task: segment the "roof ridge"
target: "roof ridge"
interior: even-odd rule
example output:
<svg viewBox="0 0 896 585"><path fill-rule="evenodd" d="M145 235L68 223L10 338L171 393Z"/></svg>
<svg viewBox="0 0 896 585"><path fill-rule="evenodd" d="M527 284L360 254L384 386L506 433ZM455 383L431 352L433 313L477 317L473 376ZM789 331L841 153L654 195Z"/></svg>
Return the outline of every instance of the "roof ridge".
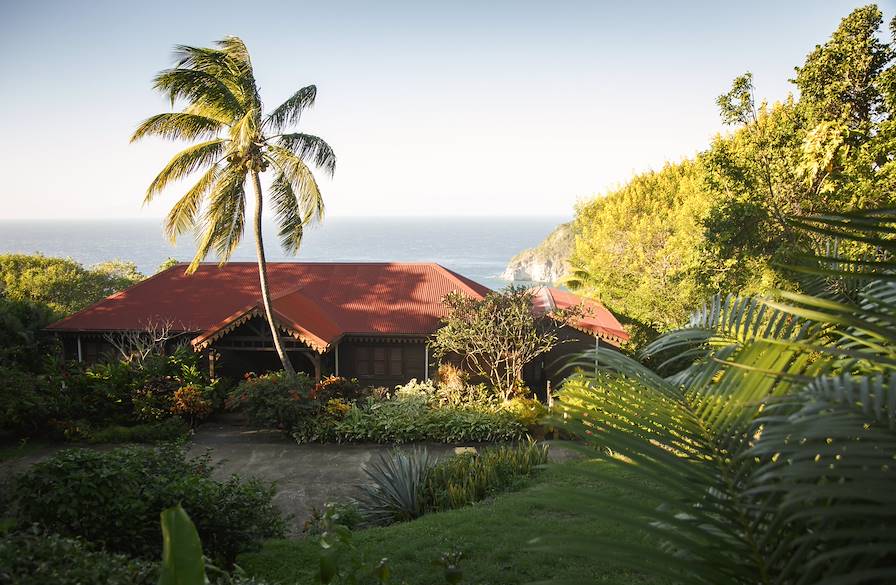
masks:
<svg viewBox="0 0 896 585"><path fill-rule="evenodd" d="M479 298L484 297L484 295L474 289L465 282L458 274L436 262L432 262L428 263L433 266L463 287L465 291Z"/></svg>

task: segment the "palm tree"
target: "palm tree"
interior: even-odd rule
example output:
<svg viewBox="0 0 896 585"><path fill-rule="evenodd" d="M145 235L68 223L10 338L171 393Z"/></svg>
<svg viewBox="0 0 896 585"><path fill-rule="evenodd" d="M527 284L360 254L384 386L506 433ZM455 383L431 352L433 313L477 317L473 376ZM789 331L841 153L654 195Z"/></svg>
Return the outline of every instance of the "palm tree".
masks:
<svg viewBox="0 0 896 585"><path fill-rule="evenodd" d="M168 97L172 103L186 103L182 110L155 115L142 122L131 138L132 142L148 136L196 142L173 157L148 187L144 202L148 203L170 184L201 171L197 182L177 201L165 219L164 232L173 243L179 235L191 230L197 233L198 249L186 273L193 273L212 250L223 265L240 242L244 229L247 180L251 182L255 198L253 222L261 294L274 345L286 372L293 374L294 370L282 346L277 326L273 320L262 234L263 197L260 174L270 169L274 174L269 193L284 250L290 254L299 251L305 225L322 219L324 208L323 199L309 163L333 176L336 159L331 147L319 137L304 133L286 132L315 101L316 87L312 85L303 88L265 116L247 48L239 37L226 37L213 48L178 46L175 50L175 67L160 72L154 79L154 88Z"/></svg>
<svg viewBox="0 0 896 585"><path fill-rule="evenodd" d="M896 504L896 288L896 210L888 209L791 219L790 223L813 234L868 247L868 256L842 257L833 244L820 253L806 254L791 268L800 271L803 293L780 292L776 300L754 297L715 297L682 328L663 335L643 349L640 356L659 364L654 370L623 354L605 351L600 356L604 371L596 375L583 373L593 370L593 355L583 356L582 372L572 377L561 392L561 424L602 450L604 462L627 470L616 478L600 473L606 466L593 468L603 482L615 482L636 500L603 492L554 494L553 500L600 507L603 514L653 537L636 543L598 539L571 544L613 561L678 582L710 584L896 583L896 532L893 527Z"/></svg>

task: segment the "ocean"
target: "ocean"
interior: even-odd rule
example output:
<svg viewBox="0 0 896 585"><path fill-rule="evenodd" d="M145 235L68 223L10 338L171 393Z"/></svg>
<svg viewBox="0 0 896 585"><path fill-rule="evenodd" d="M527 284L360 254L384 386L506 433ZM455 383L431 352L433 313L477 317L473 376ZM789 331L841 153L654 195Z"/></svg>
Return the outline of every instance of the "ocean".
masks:
<svg viewBox="0 0 896 585"><path fill-rule="evenodd" d="M382 218L333 217L307 230L298 256L286 256L280 248L274 225L265 225L263 229L267 259L271 261L297 260L304 261L379 261L436 262L496 290L508 284L498 278L510 259L521 250L537 245L560 223L568 221L569 217L416 217ZM48 256L69 257L86 265L117 259L135 262L139 271L147 275L154 273L162 262L170 257L183 261L191 260L195 247L194 239L187 234L174 247L164 239L160 219L128 219L124 220L0 220L0 253L41 253ZM253 236L247 233L231 260L253 261L255 257Z"/></svg>

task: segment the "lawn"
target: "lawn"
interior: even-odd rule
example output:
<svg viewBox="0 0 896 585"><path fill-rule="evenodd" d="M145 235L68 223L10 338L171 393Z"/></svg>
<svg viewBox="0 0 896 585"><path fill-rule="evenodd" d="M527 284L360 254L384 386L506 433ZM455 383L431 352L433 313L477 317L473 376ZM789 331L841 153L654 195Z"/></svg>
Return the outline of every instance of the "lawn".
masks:
<svg viewBox="0 0 896 585"><path fill-rule="evenodd" d="M375 560L388 557L393 581L424 585L443 583L442 568L431 564L444 552L461 549L466 557L461 563L465 583L513 584L555 579L567 581L630 584L653 584L661 582L580 554L535 549L529 541L539 535L549 542L553 534L574 538L597 534L617 540L629 541L639 538L612 521L602 517L599 509L577 510L575 514L551 503L551 488L574 485L596 490L616 490L584 473L585 466L606 465L598 462L576 461L550 466L525 488L467 508L429 515L412 522L355 532L354 542L368 559ZM301 540L276 540L267 542L261 552L242 555L238 562L249 574L278 583L313 583L318 565L318 543L313 539ZM606 466L606 474L625 473L614 467Z"/></svg>

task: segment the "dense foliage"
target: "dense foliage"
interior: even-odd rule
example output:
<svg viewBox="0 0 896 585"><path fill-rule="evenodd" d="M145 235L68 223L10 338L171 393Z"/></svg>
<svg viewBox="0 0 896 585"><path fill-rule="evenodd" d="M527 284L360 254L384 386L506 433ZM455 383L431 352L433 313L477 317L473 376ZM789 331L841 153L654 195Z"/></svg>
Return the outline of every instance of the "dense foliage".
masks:
<svg viewBox="0 0 896 585"><path fill-rule="evenodd" d="M55 534L42 532L36 529L25 529L0 536L0 583L22 585L81 585L89 583L108 585L156 585L159 572L154 564L97 549L79 539L62 537Z"/></svg>
<svg viewBox="0 0 896 585"><path fill-rule="evenodd" d="M491 387L505 399L527 392L522 378L524 366L539 356L550 351L560 342L557 332L580 314L579 309L555 309L542 316L533 312L533 291L526 288L510 287L502 292L490 292L481 300L456 292L449 293L443 300L448 312L431 340L431 347L438 358L448 360L457 359L473 373L489 381Z"/></svg>
<svg viewBox="0 0 896 585"><path fill-rule="evenodd" d="M228 394L227 407L243 412L255 427L287 430L299 443L322 442L364 442L400 444L422 441L453 443L515 440L541 431L539 420L545 409L536 400L521 398L504 401L498 400L493 394L478 386L458 388L452 385L413 381L395 388L364 388L355 380L331 376L316 384L304 374L290 376L282 371L261 376L249 376Z"/></svg>
<svg viewBox="0 0 896 585"><path fill-rule="evenodd" d="M704 288L696 276L701 260L699 253L704 243L700 221L710 207L710 199L701 184L701 164L686 161L667 165L661 171L642 174L620 189L579 207L575 221L576 241L572 265L576 269L568 283L594 296L626 318L649 328L666 329L680 323L688 308L704 297Z"/></svg>
<svg viewBox="0 0 896 585"><path fill-rule="evenodd" d="M17 520L24 527L34 523L63 536L80 537L109 551L153 559L158 557L161 534L157 518L161 510L179 503L188 510L197 526L208 556L230 564L240 551L250 550L264 539L282 534L284 524L272 502L273 488L255 480L242 481L235 477L221 483L210 478L211 469L205 459L188 459L183 449L175 446L125 447L103 452L81 449L63 451L35 465L14 480L12 494Z"/></svg>
<svg viewBox="0 0 896 585"><path fill-rule="evenodd" d="M446 404L440 401L440 393L433 384L413 381L390 392L382 391L363 399L352 402L335 399L327 401L323 415L306 419L294 428L293 436L300 442L318 441L367 442L398 444L425 441L452 443L517 440L527 433L526 422L530 421L527 410L534 401L519 399L505 403L491 401L482 403Z"/></svg>
<svg viewBox="0 0 896 585"><path fill-rule="evenodd" d="M896 579L896 543L891 520L895 502L893 457L896 452L896 262L896 211L888 209L790 219L810 237L834 236L846 245L870 245L877 251L857 262L829 256L806 256L790 268L808 294L781 292L777 301L755 296L717 296L683 328L669 332L642 349L644 359L664 355L657 372L632 359L610 351L601 356L604 371L595 377L578 374L563 386L561 402L567 427L602 450L606 464L628 468L633 478L619 483L644 497L662 500L662 507L642 506L604 495L559 490L556 500L572 497L631 528L645 531L661 541L661 547L588 539L593 554L687 583L888 583Z"/></svg>
<svg viewBox="0 0 896 585"><path fill-rule="evenodd" d="M866 6L847 15L827 42L814 48L792 80L800 93L776 104L757 103L750 73L739 77L718 102L724 121L734 127L733 133L718 136L696 159L637 176L628 184L579 207L575 221L576 241L571 260L571 285L600 299L630 323L636 337L651 337L651 329L666 331L684 322L690 309L711 293L766 293L774 289L799 290L799 285L781 265L791 264L806 248L818 244L820 238L793 228L786 218L872 206L896 205L896 165L893 154L896 143L896 43L883 41L880 31L883 16L875 6ZM856 258L866 248L858 243L842 251Z"/></svg>
<svg viewBox="0 0 896 585"><path fill-rule="evenodd" d="M230 410L239 410L245 414L251 424L261 428L276 428L288 430L296 426L304 419L315 415L319 409L319 402L313 398L314 381L305 373L288 374L283 371L256 376L250 374L229 393L226 404Z"/></svg>
<svg viewBox="0 0 896 585"><path fill-rule="evenodd" d="M363 486L364 491L358 502L362 517L371 524L382 525L415 519L427 513L456 509L482 500L496 493L512 489L547 462L547 446L531 442L510 446L506 445L486 448L479 452L464 453L438 460L423 449L408 451L396 451L364 466L369 482Z"/></svg>
<svg viewBox="0 0 896 585"><path fill-rule="evenodd" d="M40 255L6 254L0 256L0 297L13 301L28 301L47 308L58 318L80 310L143 279L133 262L112 261L101 263L88 268L70 259L47 257Z"/></svg>
<svg viewBox="0 0 896 585"><path fill-rule="evenodd" d="M153 355L139 363L110 362L84 368L78 364L53 364L37 374L16 368L0 366L0 426L7 430L27 434L61 435L71 440L96 440L95 433L108 426L129 426L162 423L175 415L195 423L210 412L217 385L210 384L198 365L198 355L187 349L180 349L169 355ZM175 427L175 422L159 430L167 437ZM134 436L155 434L147 425Z"/></svg>

